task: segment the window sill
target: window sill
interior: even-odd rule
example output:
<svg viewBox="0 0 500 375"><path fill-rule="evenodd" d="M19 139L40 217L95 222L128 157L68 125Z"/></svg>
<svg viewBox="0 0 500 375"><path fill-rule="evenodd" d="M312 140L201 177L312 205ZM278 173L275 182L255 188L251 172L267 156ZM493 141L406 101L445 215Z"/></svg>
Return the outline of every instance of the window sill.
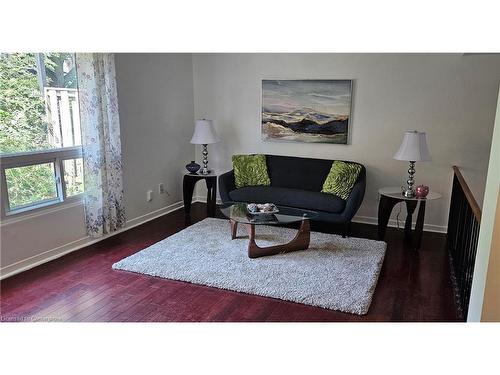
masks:
<svg viewBox="0 0 500 375"><path fill-rule="evenodd" d="M16 216L23 213L32 212L42 208L44 208L62 203L58 198L53 198L55 199L50 199L42 201L38 203L25 205L8 212L6 214L6 218Z"/></svg>
<svg viewBox="0 0 500 375"><path fill-rule="evenodd" d="M24 208L8 213L1 221L0 226L10 225L11 224L22 221L53 213L59 211L83 205L83 194L69 198L67 198L65 202L55 201L45 202L35 207Z"/></svg>

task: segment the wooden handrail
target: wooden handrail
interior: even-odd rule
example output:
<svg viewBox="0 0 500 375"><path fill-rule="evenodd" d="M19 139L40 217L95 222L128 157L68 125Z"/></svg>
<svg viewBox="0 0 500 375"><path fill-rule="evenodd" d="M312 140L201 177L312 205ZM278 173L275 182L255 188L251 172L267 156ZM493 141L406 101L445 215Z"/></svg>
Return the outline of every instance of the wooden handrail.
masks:
<svg viewBox="0 0 500 375"><path fill-rule="evenodd" d="M453 170L456 177L473 212L476 219L479 224L481 223L481 213L482 215L481 209L478 204L471 191L459 169L457 166L453 166Z"/></svg>

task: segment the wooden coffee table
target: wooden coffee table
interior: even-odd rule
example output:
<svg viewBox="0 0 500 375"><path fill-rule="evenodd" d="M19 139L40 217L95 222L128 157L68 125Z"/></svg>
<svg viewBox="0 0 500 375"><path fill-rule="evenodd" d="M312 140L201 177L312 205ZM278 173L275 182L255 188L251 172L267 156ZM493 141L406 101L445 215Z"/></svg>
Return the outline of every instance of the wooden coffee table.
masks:
<svg viewBox="0 0 500 375"><path fill-rule="evenodd" d="M238 223L243 223L246 227L249 235L248 256L252 258L286 253L301 250L305 250L309 247L310 239L310 219L317 217L317 213L313 211L287 207L278 206L279 213L268 216L264 220L256 215L249 215L246 207L247 203L236 203L232 205L221 209L221 212L230 220L231 228L231 237L235 240ZM255 241L255 225L273 225L288 224L301 221L301 225L295 237L289 243L266 247L259 247Z"/></svg>

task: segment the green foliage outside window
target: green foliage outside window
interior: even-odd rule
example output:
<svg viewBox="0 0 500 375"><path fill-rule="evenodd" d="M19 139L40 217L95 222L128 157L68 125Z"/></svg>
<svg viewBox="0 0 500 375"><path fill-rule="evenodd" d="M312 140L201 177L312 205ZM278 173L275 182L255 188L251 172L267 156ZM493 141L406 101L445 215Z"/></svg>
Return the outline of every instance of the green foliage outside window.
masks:
<svg viewBox="0 0 500 375"><path fill-rule="evenodd" d="M74 54L66 53L44 53L41 65L44 69L43 74L38 74L37 55L33 53L0 53L0 153L11 153L42 150L54 148L49 141L50 124L46 121L45 106L42 87L77 88ZM44 165L11 169L6 169L6 174L10 205L13 207L54 197L55 190L53 166L49 167ZM72 191L81 191L82 188L66 187ZM40 81L39 77L45 76L45 82Z"/></svg>
<svg viewBox="0 0 500 375"><path fill-rule="evenodd" d="M45 114L45 107L36 72L36 59L34 54L2 54L0 58L0 153L7 153L38 150L51 148L48 142L48 125L44 118Z"/></svg>
<svg viewBox="0 0 500 375"><path fill-rule="evenodd" d="M57 193L54 176L54 167L53 163L40 164L8 169L5 171L10 204L10 209L15 209L21 206L51 199L57 198Z"/></svg>

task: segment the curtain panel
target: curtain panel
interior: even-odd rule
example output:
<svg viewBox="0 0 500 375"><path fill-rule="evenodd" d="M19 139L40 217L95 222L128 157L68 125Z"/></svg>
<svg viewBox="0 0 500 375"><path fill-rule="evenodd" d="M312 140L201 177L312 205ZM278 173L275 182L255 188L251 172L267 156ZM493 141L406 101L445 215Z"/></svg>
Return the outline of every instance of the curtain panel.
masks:
<svg viewBox="0 0 500 375"><path fill-rule="evenodd" d="M117 230L125 225L125 213L123 192L120 130L114 62L114 54L90 53L76 54L78 82L80 117L82 136L83 162L85 194L84 201L87 234L92 237L98 237Z"/></svg>

